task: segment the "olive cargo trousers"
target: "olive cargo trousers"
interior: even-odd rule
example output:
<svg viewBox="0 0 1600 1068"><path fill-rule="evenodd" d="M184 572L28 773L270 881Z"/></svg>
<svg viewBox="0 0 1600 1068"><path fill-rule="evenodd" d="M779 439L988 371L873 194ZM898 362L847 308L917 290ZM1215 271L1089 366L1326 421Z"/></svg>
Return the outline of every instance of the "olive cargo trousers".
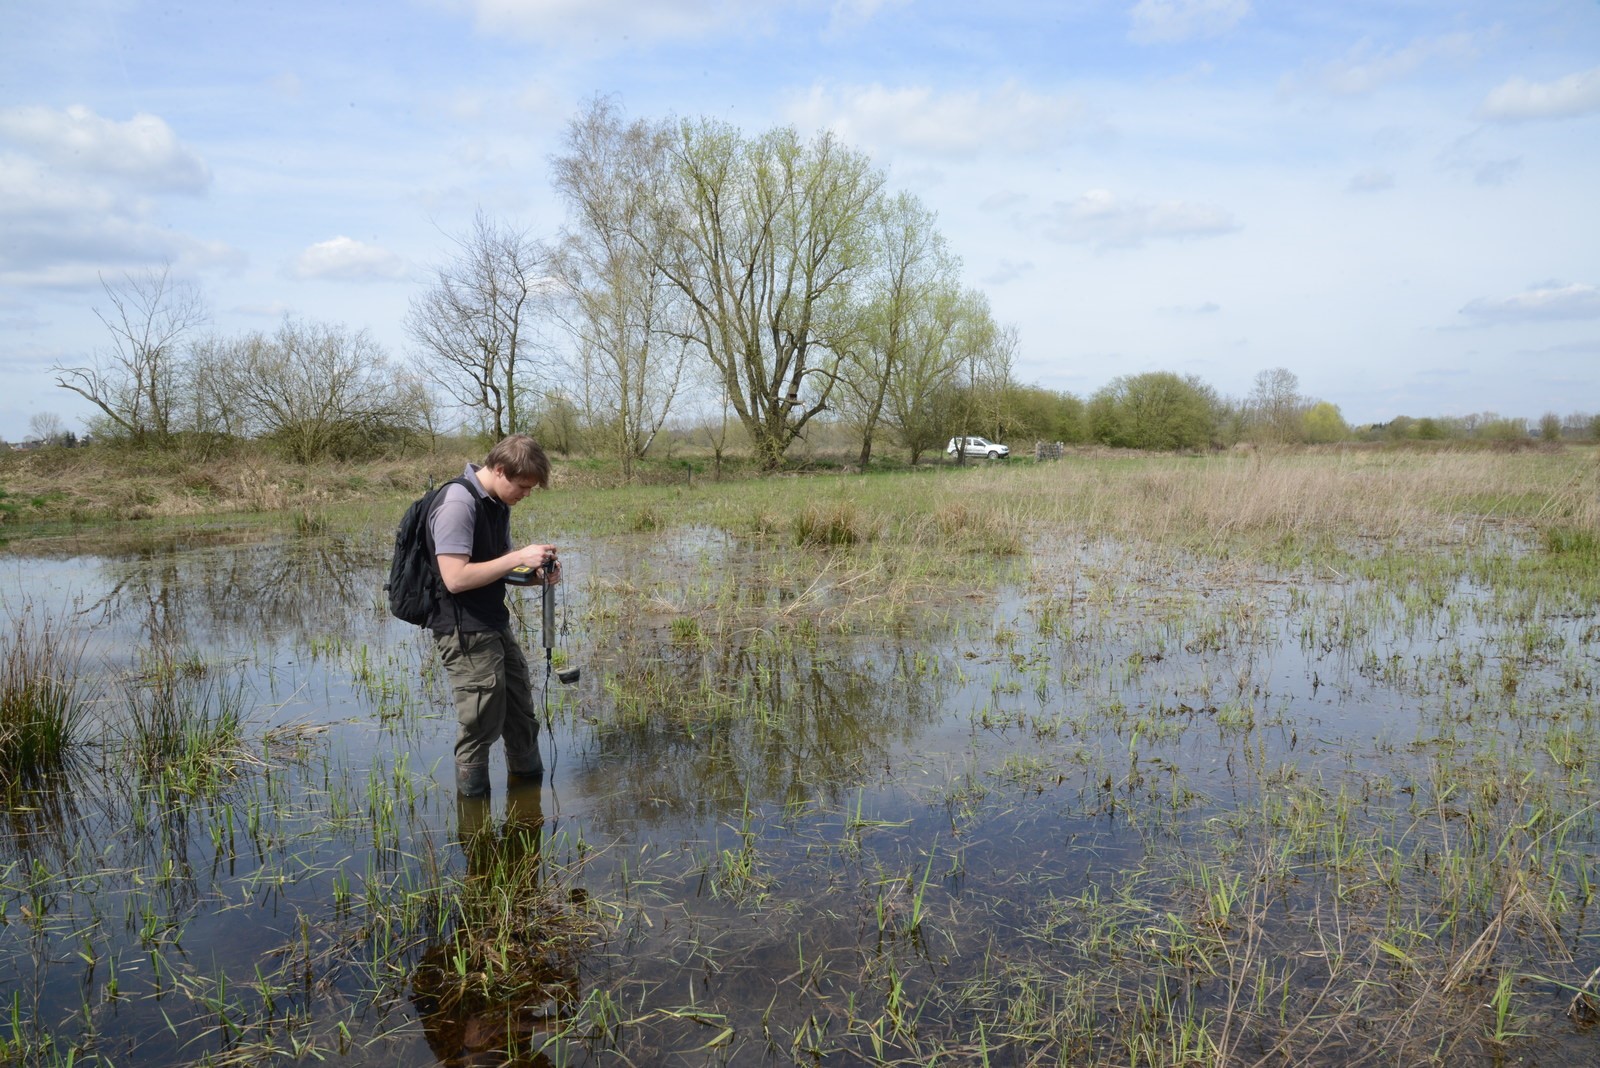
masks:
<svg viewBox="0 0 1600 1068"><path fill-rule="evenodd" d="M488 793L488 758L494 741L504 738L508 772L528 778L543 776L543 766L538 747L538 721L526 657L509 630L465 633L450 632L434 636L452 691L458 725L454 751L458 792L470 797Z"/></svg>

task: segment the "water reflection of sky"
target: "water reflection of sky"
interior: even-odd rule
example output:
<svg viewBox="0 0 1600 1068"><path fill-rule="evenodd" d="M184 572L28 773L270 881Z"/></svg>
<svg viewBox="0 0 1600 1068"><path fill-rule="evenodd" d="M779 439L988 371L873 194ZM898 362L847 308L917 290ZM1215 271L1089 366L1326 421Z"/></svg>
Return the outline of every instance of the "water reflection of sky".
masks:
<svg viewBox="0 0 1600 1068"><path fill-rule="evenodd" d="M891 640L848 634L763 647L748 627L686 651L671 629L731 582L753 618L815 592L817 567L797 566L775 578L755 563L766 550L714 530L696 528L659 535L598 539L566 549L556 646L586 673L577 689L550 682L557 723L552 745L567 813L594 811L631 824L644 812L714 812L734 794L782 804L798 788L854 791L914 767L920 777L975 759L1001 760L1025 741L1023 723L1047 722L1085 748L1138 746L1181 770L1201 793L1230 793L1240 722L1246 721L1257 758L1326 766L1413 737L1452 702L1444 656L1494 662L1505 656L1503 632L1470 612L1393 622L1352 642L1327 633L1363 611L1348 585L1280 579L1139 556L1102 541L1038 551L1023 582L995 591L957 591L934 625ZM113 556L0 557L0 588L7 612L43 618L81 647L84 669L113 678L135 670L153 649L195 657L244 680L255 730L315 724L354 756L399 744L424 768L447 763L453 727L425 634L387 617L381 602L382 567L369 546L334 538L289 538L234 545L162 545ZM711 716L698 733L645 720L617 727L604 712L617 679L649 682L675 693L727 693L738 679L740 703L808 709L811 715L766 731ZM546 682L535 591L513 591L540 702ZM1548 622L1555 639L1580 649L1586 620L1569 616ZM781 612L758 626L779 639L790 622Z"/></svg>
<svg viewBox="0 0 1600 1068"><path fill-rule="evenodd" d="M603 888L643 865L660 894L679 895L703 931L738 947L727 967L760 970L799 937L846 953L860 936L860 915L816 909L818 890L871 884L885 870L922 872L936 855L944 906L984 914L994 933L1023 928L1032 910L1141 862L1151 844L1148 813L1165 812L1160 833L1182 839L1249 800L1285 767L1320 784L1376 769L1400 786L1426 775L1428 741L1471 712L1474 728L1536 753L1517 704L1562 702L1561 672L1577 658L1593 675L1595 619L1569 613L1543 620L1548 649L1519 661L1520 689L1482 692L1508 655L1508 631L1474 586L1458 586L1453 609L1408 609L1358 583L1270 575L1191 560L1134 555L1111 543L1043 547L1000 588L949 588L888 635L831 623L849 567L831 558L698 529L566 545L556 649L584 672L578 687L546 686L536 592L513 592L540 705L548 698L555 732L542 738L550 775L540 801L550 828L596 846L591 877ZM85 673L103 677L102 714L116 717L119 688L155 655L193 657L244 686L250 749L262 756L216 798L133 832L140 795L102 775L33 813L13 813L0 862L42 858L49 870L72 871L91 855L140 880L175 856L182 870L161 906L177 915L183 951L250 970L312 915L320 952L334 952L339 923L328 915L338 882L402 878L417 854L446 846L458 828L450 759L455 725L426 634L387 617L380 594L386 563L367 541L290 537L230 545L159 545L113 556L0 557L0 593L8 615L27 613L81 644ZM144 902L145 889L99 874L62 899L59 909L100 916L134 983L146 948L134 928L109 919ZM756 929L735 902L705 891L708 870L748 838L758 841L766 897L789 905ZM82 976L32 966L39 949L16 924L0 932L0 980L26 985L40 1004L75 1005ZM414 772L425 786L399 816L409 855L375 855L370 824L371 801ZM637 984L679 984L671 934L637 933ZM153 1030L137 1038L139 1064L185 1054ZM271 812L265 848L240 830L249 811ZM505 816L502 755L496 750L491 819Z"/></svg>

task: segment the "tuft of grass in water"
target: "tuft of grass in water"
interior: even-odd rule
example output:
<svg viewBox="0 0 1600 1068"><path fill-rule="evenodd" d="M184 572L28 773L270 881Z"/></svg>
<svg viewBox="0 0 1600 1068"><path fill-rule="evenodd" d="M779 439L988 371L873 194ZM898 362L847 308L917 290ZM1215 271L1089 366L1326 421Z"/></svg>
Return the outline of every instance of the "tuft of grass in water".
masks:
<svg viewBox="0 0 1600 1068"><path fill-rule="evenodd" d="M431 1027L442 1030L461 1026L477 1033L475 1044L515 1061L557 1040L582 1000L579 961L585 949L608 925L576 881L577 869L556 859L567 839L548 839L541 820L508 815L503 827L488 820L466 833L460 844L469 861L466 876L446 882L441 900L449 903L440 919L448 932L431 943L410 981Z"/></svg>
<svg viewBox="0 0 1600 1068"><path fill-rule="evenodd" d="M960 552L977 552L1000 556L1013 556L1022 552L1025 546L1025 526L1010 510L1003 507L981 507L970 505L965 500L952 500L938 506L931 517L935 534L924 534L920 540L936 546Z"/></svg>
<svg viewBox="0 0 1600 1068"><path fill-rule="evenodd" d="M172 775L179 786L192 794L212 786L245 756L243 745L245 692L242 680L223 678L192 651L161 649L149 657L138 674L126 682L126 717L122 725L128 758L145 776Z"/></svg>
<svg viewBox="0 0 1600 1068"><path fill-rule="evenodd" d="M1546 528L1542 531L1541 540L1545 551L1555 556L1568 558L1573 562L1600 566L1600 536L1594 531L1571 526L1560 525Z"/></svg>
<svg viewBox="0 0 1600 1068"><path fill-rule="evenodd" d="M0 781L12 782L57 768L80 738L86 704L79 694L81 639L71 640L59 633L48 618L37 621L26 611L12 620L8 633L0 637Z"/></svg>
<svg viewBox="0 0 1600 1068"><path fill-rule="evenodd" d="M793 525L795 544L802 546L831 547L852 546L869 542L876 534L873 522L851 500L807 504L794 516Z"/></svg>
<svg viewBox="0 0 1600 1068"><path fill-rule="evenodd" d="M673 643L693 646L703 644L706 640L706 636L698 620L693 616L675 616L670 623L670 632Z"/></svg>
<svg viewBox="0 0 1600 1068"><path fill-rule="evenodd" d="M303 506L293 514L293 529L298 536L307 537L326 534L331 528L331 522L328 513L324 510Z"/></svg>

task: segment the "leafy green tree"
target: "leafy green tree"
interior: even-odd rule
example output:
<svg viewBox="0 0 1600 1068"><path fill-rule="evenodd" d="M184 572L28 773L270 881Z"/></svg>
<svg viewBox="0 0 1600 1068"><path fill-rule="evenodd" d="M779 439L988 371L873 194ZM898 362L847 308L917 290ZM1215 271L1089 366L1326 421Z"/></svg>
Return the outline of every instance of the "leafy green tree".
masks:
<svg viewBox="0 0 1600 1068"><path fill-rule="evenodd" d="M958 406L946 417L945 424L957 436L983 436L996 440L1004 435L1004 401L1007 391L1013 383L1012 370L1019 341L1014 325L1001 326L992 319L986 295L971 289L963 300L972 310L966 317L967 328L958 336L960 360L955 378L960 388L953 394ZM958 451L954 458L958 465L966 463L966 451Z"/></svg>
<svg viewBox="0 0 1600 1068"><path fill-rule="evenodd" d="M1327 444L1345 440L1349 434L1349 427L1337 406L1322 400L1312 405L1302 416L1302 440L1315 444Z"/></svg>
<svg viewBox="0 0 1600 1068"><path fill-rule="evenodd" d="M845 405L860 423L861 445L858 463L863 470L870 462L875 432L886 411L892 389L928 383L923 371L930 360L936 365L950 362L949 332L938 328L939 306L955 292L958 263L935 226L935 216L913 195L904 193L874 202L871 225L871 264L861 283L860 327L842 378ZM913 362L925 365L907 369Z"/></svg>
<svg viewBox="0 0 1600 1068"><path fill-rule="evenodd" d="M567 295L565 320L574 343L576 380L588 424L602 430L627 478L635 460L646 456L684 388L689 349L683 342L682 307L661 268L671 234L662 207L667 178L669 128L640 121L625 124L609 101L599 100L569 125L563 153L553 161L556 188L567 200L572 216L555 261Z"/></svg>
<svg viewBox="0 0 1600 1068"><path fill-rule="evenodd" d="M907 327L907 344L895 373L890 377L884 420L916 463L926 451L940 449L977 407L971 397L971 387L962 382L962 374L987 358L997 332L984 297L975 290L961 291L952 285L939 287L917 309Z"/></svg>
<svg viewBox="0 0 1600 1068"><path fill-rule="evenodd" d="M583 445L584 423L582 412L573 400L560 391L550 391L545 394L531 422L531 428L536 438L545 446L564 455L571 455ZM607 428L601 427L602 433Z"/></svg>
<svg viewBox="0 0 1600 1068"><path fill-rule="evenodd" d="M829 132L805 142L793 128L778 128L749 140L727 123L703 120L681 124L671 144L671 201L662 207L672 213L673 235L661 268L689 305L689 323L682 336L710 361L765 470L778 468L787 449L812 418L827 409L858 326L855 289L870 265L870 212L883 180L863 154L844 147Z"/></svg>
<svg viewBox="0 0 1600 1068"><path fill-rule="evenodd" d="M1562 438L1562 421L1559 415L1553 412L1547 412L1539 419L1539 434L1542 441L1549 442L1559 442Z"/></svg>
<svg viewBox="0 0 1600 1068"><path fill-rule="evenodd" d="M1484 440L1502 442L1522 442L1528 440L1529 434L1526 420L1512 417L1500 417L1486 412L1486 417L1477 427L1475 436Z"/></svg>
<svg viewBox="0 0 1600 1068"><path fill-rule="evenodd" d="M1018 449L1034 441L1080 443L1087 440L1084 401L1068 393L1053 391L1034 385L1014 385L1006 390L1003 405L1001 438Z"/></svg>
<svg viewBox="0 0 1600 1068"><path fill-rule="evenodd" d="M1087 409L1092 439L1116 447L1162 450L1197 449L1210 445L1221 405L1215 391L1195 375L1181 376L1169 371L1118 377L1093 395Z"/></svg>

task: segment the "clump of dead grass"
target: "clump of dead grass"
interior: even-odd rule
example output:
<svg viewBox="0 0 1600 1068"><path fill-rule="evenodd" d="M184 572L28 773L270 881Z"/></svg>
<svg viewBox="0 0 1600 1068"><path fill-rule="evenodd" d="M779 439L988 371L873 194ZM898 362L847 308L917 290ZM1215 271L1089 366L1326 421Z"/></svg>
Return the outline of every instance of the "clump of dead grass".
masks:
<svg viewBox="0 0 1600 1068"><path fill-rule="evenodd" d="M793 521L793 532L796 545L818 547L839 547L860 545L872 541L879 533L877 519L848 498L829 501L807 503L796 514Z"/></svg>

